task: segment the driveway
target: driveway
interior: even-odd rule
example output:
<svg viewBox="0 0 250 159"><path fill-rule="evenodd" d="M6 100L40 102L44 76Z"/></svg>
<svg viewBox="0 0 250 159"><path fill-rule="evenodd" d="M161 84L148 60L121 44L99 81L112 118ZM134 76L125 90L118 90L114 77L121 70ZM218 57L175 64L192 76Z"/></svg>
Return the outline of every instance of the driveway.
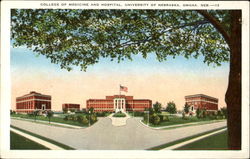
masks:
<svg viewBox="0 0 250 159"><path fill-rule="evenodd" d="M98 122L89 128L75 129L61 127L57 127L48 125L33 123L33 122L11 119L11 125L18 127L51 139L72 147L76 149L85 150L141 150L146 149L166 143L207 131L226 126L226 121L208 124L185 127L175 129L165 130L155 130L147 127L143 125L139 122L141 118L129 118L126 125L122 126L113 126L110 118L99 118Z"/></svg>

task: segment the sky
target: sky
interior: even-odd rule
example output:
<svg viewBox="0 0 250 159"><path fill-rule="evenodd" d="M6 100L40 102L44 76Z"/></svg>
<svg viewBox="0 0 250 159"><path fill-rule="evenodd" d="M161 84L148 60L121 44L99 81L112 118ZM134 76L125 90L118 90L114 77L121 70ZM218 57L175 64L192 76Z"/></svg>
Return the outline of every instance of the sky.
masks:
<svg viewBox="0 0 250 159"><path fill-rule="evenodd" d="M119 94L119 84L128 87L128 92L121 92L126 95L134 96L134 99L151 99L154 104L157 100L165 107L169 101L174 101L178 110L182 110L185 103L184 96L195 94L204 94L215 97L219 99L219 107L226 107L225 96L228 83L229 63L222 63L220 67L209 66L203 62L203 57L187 59L181 56L175 58L169 57L167 61L162 62L158 62L154 54L150 54L147 59L143 59L141 55L133 55L133 61L127 60L118 63L109 59L101 59L97 64L88 67L86 72L80 71L80 67L75 67L69 72L60 68L59 64L53 64L42 55L38 56L30 50L24 47L15 48L11 47L11 86L12 96L11 107L15 110L15 98L27 94L31 91L35 91L44 94L52 96L52 110L62 110L62 103L76 103L81 105L81 108L86 108L86 99L104 99L105 96Z"/></svg>

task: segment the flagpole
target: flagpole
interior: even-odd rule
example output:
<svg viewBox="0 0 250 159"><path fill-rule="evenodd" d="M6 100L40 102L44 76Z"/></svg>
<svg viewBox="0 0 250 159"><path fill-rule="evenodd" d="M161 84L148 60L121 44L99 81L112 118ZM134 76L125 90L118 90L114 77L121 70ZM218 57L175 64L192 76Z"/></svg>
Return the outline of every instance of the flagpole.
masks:
<svg viewBox="0 0 250 159"><path fill-rule="evenodd" d="M121 97L121 83L119 86L119 99L118 106L120 112L121 106L121 99L120 101Z"/></svg>
<svg viewBox="0 0 250 159"><path fill-rule="evenodd" d="M119 99L121 95L121 85L119 85Z"/></svg>

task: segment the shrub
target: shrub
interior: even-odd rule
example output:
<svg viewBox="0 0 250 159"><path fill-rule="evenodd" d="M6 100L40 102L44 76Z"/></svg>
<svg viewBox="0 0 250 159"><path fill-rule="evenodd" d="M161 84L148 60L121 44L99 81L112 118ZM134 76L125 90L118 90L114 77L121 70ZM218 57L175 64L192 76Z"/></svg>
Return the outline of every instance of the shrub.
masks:
<svg viewBox="0 0 250 159"><path fill-rule="evenodd" d="M95 114L91 114L93 115L90 115L90 120L91 124L95 123L97 120L97 118Z"/></svg>
<svg viewBox="0 0 250 159"><path fill-rule="evenodd" d="M63 112L65 115L68 111L66 108L63 108Z"/></svg>
<svg viewBox="0 0 250 159"><path fill-rule="evenodd" d="M146 122L148 122L148 114L144 114L143 116L143 120Z"/></svg>
<svg viewBox="0 0 250 159"><path fill-rule="evenodd" d="M82 124L86 125L90 122L89 121L86 116L83 116L81 122Z"/></svg>
<svg viewBox="0 0 250 159"><path fill-rule="evenodd" d="M12 110L10 110L10 115L15 114L16 114L16 112Z"/></svg>
<svg viewBox="0 0 250 159"><path fill-rule="evenodd" d="M169 120L169 119L168 115L158 115L160 118L160 122L170 121Z"/></svg>
<svg viewBox="0 0 250 159"><path fill-rule="evenodd" d="M77 120L80 124L82 122L83 118L83 116L82 115L78 115L77 118Z"/></svg>
<svg viewBox="0 0 250 159"><path fill-rule="evenodd" d="M27 113L28 117L33 117L35 115L32 113L28 113L28 115Z"/></svg>
<svg viewBox="0 0 250 159"><path fill-rule="evenodd" d="M134 111L133 114L135 117L142 117L144 114L144 112Z"/></svg>
<svg viewBox="0 0 250 159"><path fill-rule="evenodd" d="M216 114L215 116L212 112L211 114L208 114L208 118L211 120L217 119L216 118Z"/></svg>
<svg viewBox="0 0 250 159"><path fill-rule="evenodd" d="M97 112L96 115L98 117L104 117L106 113L104 112Z"/></svg>
<svg viewBox="0 0 250 159"><path fill-rule="evenodd" d="M151 122L155 125L158 125L160 122L160 117L157 115L155 114L151 116L153 117L152 120L154 122Z"/></svg>
<svg viewBox="0 0 250 159"><path fill-rule="evenodd" d="M112 116L115 117L126 117L126 114L119 112L117 113L116 113Z"/></svg>
<svg viewBox="0 0 250 159"><path fill-rule="evenodd" d="M77 121L77 116L75 115L73 115L72 118L73 121Z"/></svg>
<svg viewBox="0 0 250 159"><path fill-rule="evenodd" d="M182 119L184 120L188 120L188 116L187 118L184 112L182 114Z"/></svg>
<svg viewBox="0 0 250 159"><path fill-rule="evenodd" d="M68 115L64 117L64 120L67 121L69 120L69 116Z"/></svg>

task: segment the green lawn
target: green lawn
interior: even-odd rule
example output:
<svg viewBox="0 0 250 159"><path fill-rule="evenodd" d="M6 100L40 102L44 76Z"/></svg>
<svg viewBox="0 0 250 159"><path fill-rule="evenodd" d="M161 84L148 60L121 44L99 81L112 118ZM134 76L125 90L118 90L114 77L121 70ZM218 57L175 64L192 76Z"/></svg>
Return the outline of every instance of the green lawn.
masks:
<svg viewBox="0 0 250 159"><path fill-rule="evenodd" d="M41 136L37 134L35 134L29 131L16 127L12 125L9 127L11 127L18 130L22 132L38 138L40 139L48 142L58 146L64 149L69 150L73 150L75 149L71 147L63 144L51 139Z"/></svg>
<svg viewBox="0 0 250 159"><path fill-rule="evenodd" d="M61 117L51 117L51 120L50 121L53 122L61 123L66 124L85 127L88 125L81 123L80 123L76 121L67 120L67 121L65 120ZM31 119L35 121L35 118L33 116L29 116L25 114L14 114L10 116L13 117L18 117L27 119ZM49 124L49 119L50 118L48 118L44 116L38 116L37 115L36 120L39 120L48 121Z"/></svg>
<svg viewBox="0 0 250 159"><path fill-rule="evenodd" d="M228 144L227 140L228 136L228 133L229 132L225 131L224 132L210 136L208 137L197 141L184 146L177 149L175 150L227 150L228 148Z"/></svg>
<svg viewBox="0 0 250 159"><path fill-rule="evenodd" d="M194 117L189 117L186 119L182 119L182 117L172 116L167 116L169 117L169 121L162 122L158 125L155 125L151 124L148 126L155 127L169 126L172 125L183 124L190 123L199 122L208 121L206 122L212 121L212 120L208 118L198 119L197 117L193 116ZM143 121L146 125L148 123L144 121Z"/></svg>
<svg viewBox="0 0 250 159"><path fill-rule="evenodd" d="M165 148L168 147L184 142L198 137L214 132L218 130L220 130L225 128L227 127L223 127L221 128L215 129L210 131L198 134L185 138L181 139L168 143L163 144L155 147L150 148L147 150L160 150Z"/></svg>
<svg viewBox="0 0 250 159"><path fill-rule="evenodd" d="M26 138L11 131L10 134L10 149L13 150L18 150L22 149L31 150L48 150L50 149L46 147Z"/></svg>

